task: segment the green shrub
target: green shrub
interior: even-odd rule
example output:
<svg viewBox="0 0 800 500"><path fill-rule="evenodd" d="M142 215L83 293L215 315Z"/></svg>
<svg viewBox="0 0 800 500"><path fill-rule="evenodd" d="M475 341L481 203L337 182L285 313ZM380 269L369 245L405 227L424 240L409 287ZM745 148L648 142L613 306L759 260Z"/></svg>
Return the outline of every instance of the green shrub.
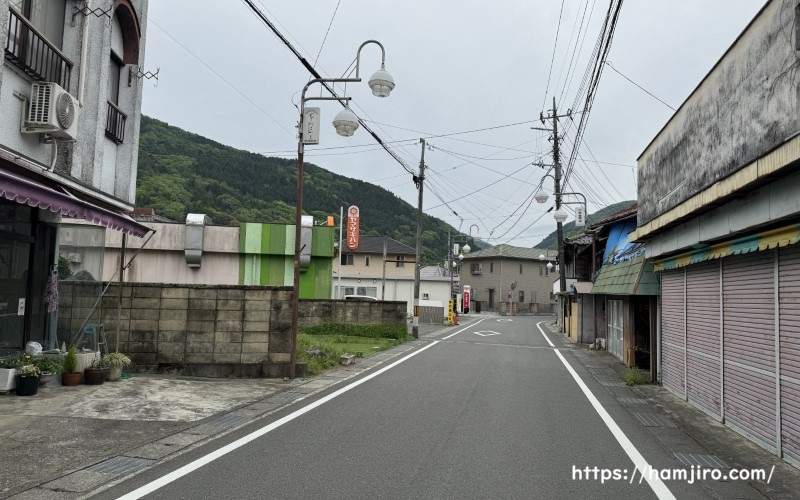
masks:
<svg viewBox="0 0 800 500"><path fill-rule="evenodd" d="M77 373L77 353L76 349L74 345L71 345L65 357L63 366L66 373Z"/></svg>
<svg viewBox="0 0 800 500"><path fill-rule="evenodd" d="M303 333L309 335L338 335L346 337L388 338L403 341L408 340L408 334L406 325L388 324L344 324L326 323L315 326L301 329L299 333Z"/></svg>
<svg viewBox="0 0 800 500"><path fill-rule="evenodd" d="M630 386L637 385L642 385L648 383L645 379L641 372L638 368L633 367L629 367L626 372L624 376L624 380L626 385Z"/></svg>
<svg viewBox="0 0 800 500"><path fill-rule="evenodd" d="M62 360L58 357L54 356L43 356L34 359L33 363L42 373L59 374L63 369L63 364Z"/></svg>

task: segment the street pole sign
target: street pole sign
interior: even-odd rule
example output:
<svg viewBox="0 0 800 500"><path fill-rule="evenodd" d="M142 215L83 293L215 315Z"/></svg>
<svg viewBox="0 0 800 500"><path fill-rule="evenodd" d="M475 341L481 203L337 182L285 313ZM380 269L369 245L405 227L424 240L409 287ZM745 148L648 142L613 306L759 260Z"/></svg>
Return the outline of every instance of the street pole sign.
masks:
<svg viewBox="0 0 800 500"><path fill-rule="evenodd" d="M470 311L471 289L471 285L464 285L463 295L462 302L462 309L465 314L469 313Z"/></svg>
<svg viewBox="0 0 800 500"><path fill-rule="evenodd" d="M348 208L347 237L347 248L351 250L357 250L359 243L360 219L360 212L357 206L353 205Z"/></svg>

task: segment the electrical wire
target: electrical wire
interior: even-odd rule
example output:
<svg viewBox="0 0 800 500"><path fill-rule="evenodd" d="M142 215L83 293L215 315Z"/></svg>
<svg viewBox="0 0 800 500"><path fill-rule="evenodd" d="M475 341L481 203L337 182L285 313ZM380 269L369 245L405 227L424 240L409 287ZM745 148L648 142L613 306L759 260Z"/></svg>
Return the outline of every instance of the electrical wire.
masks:
<svg viewBox="0 0 800 500"><path fill-rule="evenodd" d="M614 71L634 85L658 101L666 106L673 111L676 111L676 109L661 99L656 96L646 89L625 75L616 68L613 65L611 61L606 61L605 64L607 65Z"/></svg>

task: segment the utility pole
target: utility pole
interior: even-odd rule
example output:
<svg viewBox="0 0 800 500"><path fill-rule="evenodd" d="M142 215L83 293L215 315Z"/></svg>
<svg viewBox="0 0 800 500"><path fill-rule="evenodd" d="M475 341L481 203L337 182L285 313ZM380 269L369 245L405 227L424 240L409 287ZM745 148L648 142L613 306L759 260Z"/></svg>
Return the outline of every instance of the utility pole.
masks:
<svg viewBox="0 0 800 500"><path fill-rule="evenodd" d="M425 139L420 139L421 145L421 157L419 171L419 176L414 179L418 186L418 214L416 238L415 278L414 285L414 297L413 312L412 335L415 339L419 339L419 309L420 287L420 273L421 251L422 229L423 201L424 172L425 168L424 160L424 156L426 145Z"/></svg>
<svg viewBox="0 0 800 500"><path fill-rule="evenodd" d="M561 186L560 186L562 174L561 165L559 157L558 117L555 97L553 97L553 107L552 111L553 127L553 153L555 169L554 182L554 186L556 202L556 210L559 210L561 205ZM562 222L557 222L557 233L559 276L559 282L560 292L564 294L566 287L563 235L563 227Z"/></svg>

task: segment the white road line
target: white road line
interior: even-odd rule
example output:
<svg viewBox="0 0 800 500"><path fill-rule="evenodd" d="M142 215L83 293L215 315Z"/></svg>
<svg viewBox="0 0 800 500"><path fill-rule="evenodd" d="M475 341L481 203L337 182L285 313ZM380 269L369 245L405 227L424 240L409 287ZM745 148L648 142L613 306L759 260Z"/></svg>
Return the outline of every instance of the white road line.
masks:
<svg viewBox="0 0 800 500"><path fill-rule="evenodd" d="M488 318L482 318L476 322L467 326L464 328L452 334L442 338L441 340L446 340L454 336L467 330L471 327L483 321Z"/></svg>
<svg viewBox="0 0 800 500"><path fill-rule="evenodd" d="M341 395L404 362L440 342L434 341L427 345L377 371L370 374L308 405L225 446L198 459L135 490L120 497L119 500L135 500L155 491L164 486L243 446L248 443L270 432Z"/></svg>
<svg viewBox="0 0 800 500"><path fill-rule="evenodd" d="M583 392L591 404L635 466L659 499L670 499L675 500L675 497L660 478L646 472L654 470L620 428L587 386L558 350L554 351ZM554 346L541 327L542 322L538 322L537 327L550 346Z"/></svg>

